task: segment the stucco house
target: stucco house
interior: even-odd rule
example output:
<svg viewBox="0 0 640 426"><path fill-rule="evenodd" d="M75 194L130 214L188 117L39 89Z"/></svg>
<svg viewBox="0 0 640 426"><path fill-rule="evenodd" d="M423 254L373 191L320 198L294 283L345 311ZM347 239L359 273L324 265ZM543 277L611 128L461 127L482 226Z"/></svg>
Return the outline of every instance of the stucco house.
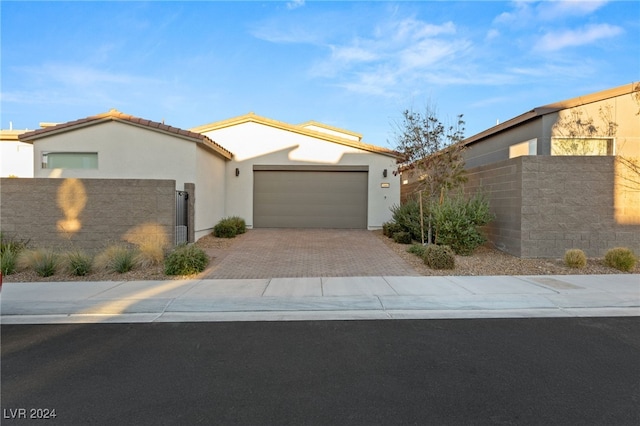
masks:
<svg viewBox="0 0 640 426"><path fill-rule="evenodd" d="M516 256L560 258L570 248L584 249L588 256L602 256L610 247L625 246L640 252L640 83L633 83L603 91L535 108L464 140L466 168L469 181L464 185L467 192L483 191L488 197L497 219L487 227L488 238L499 248ZM403 198L416 185L412 170L407 170L402 177Z"/></svg>
<svg viewBox="0 0 640 426"><path fill-rule="evenodd" d="M233 152L233 158L225 164L226 215L237 215L246 219L249 227L353 228L376 229L391 218L390 207L399 203L400 186L398 178L393 174L398 156L397 152L364 143L360 134L311 121L296 126L250 113L245 115L192 128L194 132L202 133Z"/></svg>
<svg viewBox="0 0 640 426"><path fill-rule="evenodd" d="M7 130L0 130L0 177L20 177L22 178L33 177L33 149L32 145L19 140L19 136L28 130L19 130L9 129Z"/></svg>
<svg viewBox="0 0 640 426"><path fill-rule="evenodd" d="M626 85L538 107L468 138L464 142L467 148L465 153L466 167L471 168L525 155L582 156L591 156L614 155L640 158L640 83L632 83Z"/></svg>
<svg viewBox="0 0 640 426"><path fill-rule="evenodd" d="M33 178L136 179L176 180L176 190L189 190L192 222L189 226L190 242L210 233L220 218L237 215L245 219L248 227L288 227L377 229L391 217L390 207L399 203L400 186L398 177L392 174L398 154L386 149L363 143L360 134L311 121L297 126L250 114L185 130L111 110L105 113L20 134L18 138L21 143L32 147Z"/></svg>
<svg viewBox="0 0 640 426"><path fill-rule="evenodd" d="M224 177L225 165L232 157L231 153L204 135L128 115L116 110L112 110L105 113L24 133L19 136L20 141L33 145L34 178L168 179L175 180L177 190L185 189L185 184L195 184L195 222L193 232L196 239L206 234L224 214Z"/></svg>

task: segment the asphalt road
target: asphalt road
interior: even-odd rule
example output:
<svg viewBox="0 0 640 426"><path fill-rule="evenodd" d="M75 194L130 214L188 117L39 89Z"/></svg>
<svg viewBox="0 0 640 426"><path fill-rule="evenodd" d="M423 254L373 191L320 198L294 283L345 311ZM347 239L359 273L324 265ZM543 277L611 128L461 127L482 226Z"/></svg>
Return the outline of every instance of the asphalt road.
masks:
<svg viewBox="0 0 640 426"><path fill-rule="evenodd" d="M640 317L623 318L372 321L105 324L77 325L2 325L1 392L2 424L75 425L95 424L112 425L238 425L393 425L398 424L477 425L640 425ZM49 414L55 409L55 419L29 419Z"/></svg>

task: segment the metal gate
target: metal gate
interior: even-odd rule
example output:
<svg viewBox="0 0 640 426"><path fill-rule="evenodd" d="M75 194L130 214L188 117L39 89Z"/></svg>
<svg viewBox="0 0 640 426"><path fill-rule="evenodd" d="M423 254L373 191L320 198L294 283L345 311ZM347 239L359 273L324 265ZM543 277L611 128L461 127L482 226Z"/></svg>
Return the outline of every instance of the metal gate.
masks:
<svg viewBox="0 0 640 426"><path fill-rule="evenodd" d="M185 191L176 191L176 221L175 244L177 245L184 244L188 242L188 193Z"/></svg>

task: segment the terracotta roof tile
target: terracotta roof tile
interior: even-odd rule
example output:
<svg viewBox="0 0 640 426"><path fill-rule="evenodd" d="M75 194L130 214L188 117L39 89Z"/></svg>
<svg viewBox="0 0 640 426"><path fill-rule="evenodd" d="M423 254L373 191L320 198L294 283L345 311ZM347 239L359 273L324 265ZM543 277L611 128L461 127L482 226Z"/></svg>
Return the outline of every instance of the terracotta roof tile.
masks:
<svg viewBox="0 0 640 426"><path fill-rule="evenodd" d="M70 130L75 127L108 121L113 121L117 120L147 127L156 131L158 130L186 137L202 143L209 148L217 152L228 159L232 159L232 153L221 146L206 136L198 133L166 125L165 124L125 114L115 109L113 109L107 112L84 118L24 133L19 136L19 140L29 141L52 134Z"/></svg>

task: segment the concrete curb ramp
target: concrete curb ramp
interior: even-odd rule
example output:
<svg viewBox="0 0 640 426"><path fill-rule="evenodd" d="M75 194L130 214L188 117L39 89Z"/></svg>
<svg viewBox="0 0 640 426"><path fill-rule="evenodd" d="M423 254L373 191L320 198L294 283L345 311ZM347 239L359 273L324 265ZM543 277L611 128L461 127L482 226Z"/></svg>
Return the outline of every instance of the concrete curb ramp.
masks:
<svg viewBox="0 0 640 426"><path fill-rule="evenodd" d="M0 297L0 319L3 324L177 322L212 321L259 321L478 318L567 317L598 316L640 316L640 274L618 274L614 275L412 277L407 276L298 278L144 281L4 283Z"/></svg>

